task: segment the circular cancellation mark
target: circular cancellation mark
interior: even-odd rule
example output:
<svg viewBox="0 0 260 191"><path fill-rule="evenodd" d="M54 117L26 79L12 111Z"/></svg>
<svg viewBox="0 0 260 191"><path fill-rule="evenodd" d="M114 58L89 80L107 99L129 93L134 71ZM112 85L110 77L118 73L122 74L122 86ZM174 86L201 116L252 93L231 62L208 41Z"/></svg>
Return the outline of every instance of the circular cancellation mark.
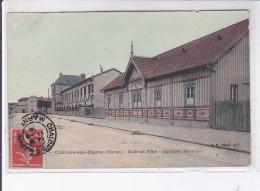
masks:
<svg viewBox="0 0 260 191"><path fill-rule="evenodd" d="M55 143L57 137L57 133L55 125L52 120L48 117L42 114L38 113L31 113L33 114L28 114L22 117L21 120L21 124L23 127L22 133L18 135L18 140L20 143L20 147L26 149L29 155L34 156L41 155L51 150Z"/></svg>

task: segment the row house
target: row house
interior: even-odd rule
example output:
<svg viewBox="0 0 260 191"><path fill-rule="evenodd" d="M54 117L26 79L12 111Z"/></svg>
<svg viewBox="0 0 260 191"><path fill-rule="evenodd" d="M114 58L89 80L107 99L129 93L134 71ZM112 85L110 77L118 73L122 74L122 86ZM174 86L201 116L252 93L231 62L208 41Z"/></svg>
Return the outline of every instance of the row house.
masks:
<svg viewBox="0 0 260 191"><path fill-rule="evenodd" d="M110 83L102 89L105 97L105 112L106 118L110 118L118 120L133 120L145 122L153 122L161 124L169 124L179 126L197 126L206 127L211 126L212 105L215 101L232 100L249 100L249 85L250 81L249 72L249 40L248 19L240 22L178 47L150 58L133 55L133 46L132 48L131 55L125 72L116 78Z"/></svg>
<svg viewBox="0 0 260 191"><path fill-rule="evenodd" d="M101 90L105 86L113 79L122 73L114 68L104 71L101 67L101 72L97 74L87 78L84 80L72 86L61 91L61 98L62 106L57 108L57 114L66 115L73 115L87 117L104 118L104 96Z"/></svg>

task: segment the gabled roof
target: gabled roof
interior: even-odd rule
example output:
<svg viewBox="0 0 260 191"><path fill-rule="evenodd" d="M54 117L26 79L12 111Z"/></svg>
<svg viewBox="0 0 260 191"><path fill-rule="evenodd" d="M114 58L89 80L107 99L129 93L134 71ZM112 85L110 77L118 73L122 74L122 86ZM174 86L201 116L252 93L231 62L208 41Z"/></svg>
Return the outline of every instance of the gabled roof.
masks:
<svg viewBox="0 0 260 191"><path fill-rule="evenodd" d="M203 37L185 44L176 48L170 50L151 58L148 58L135 56L131 57L135 64L141 72L145 80L146 79L151 79L153 78L171 74L178 72L187 70L207 65L215 62L249 32L248 27L249 23L248 19L235 24ZM122 78L120 83L120 78L116 78L116 79L103 89L106 90L112 89L118 87L122 84Z"/></svg>
<svg viewBox="0 0 260 191"><path fill-rule="evenodd" d="M83 80L80 76L70 75L62 75L52 84L55 85L64 85L71 86L79 82L83 81Z"/></svg>
<svg viewBox="0 0 260 191"><path fill-rule="evenodd" d="M132 58L135 63L140 71L143 77L146 78L152 69L158 64L158 59L156 58L149 58L145 57L133 56Z"/></svg>
<svg viewBox="0 0 260 191"><path fill-rule="evenodd" d="M119 88L117 87L122 87L122 81L124 77L124 73L123 73L120 75L111 82L100 91L105 91L110 89Z"/></svg>

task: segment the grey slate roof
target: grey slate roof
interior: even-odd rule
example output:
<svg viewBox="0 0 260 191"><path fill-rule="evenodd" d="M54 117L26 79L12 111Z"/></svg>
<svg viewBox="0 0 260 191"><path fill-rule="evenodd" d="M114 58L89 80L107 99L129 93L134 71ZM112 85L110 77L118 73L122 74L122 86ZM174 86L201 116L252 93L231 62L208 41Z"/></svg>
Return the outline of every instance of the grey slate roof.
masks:
<svg viewBox="0 0 260 191"><path fill-rule="evenodd" d="M55 85L53 84L58 85L66 85L71 86L82 81L83 80L80 76L70 75L62 75L52 84Z"/></svg>
<svg viewBox="0 0 260 191"><path fill-rule="evenodd" d="M30 98L28 97L22 97L24 98L20 98L18 101L18 102L22 101L26 101Z"/></svg>

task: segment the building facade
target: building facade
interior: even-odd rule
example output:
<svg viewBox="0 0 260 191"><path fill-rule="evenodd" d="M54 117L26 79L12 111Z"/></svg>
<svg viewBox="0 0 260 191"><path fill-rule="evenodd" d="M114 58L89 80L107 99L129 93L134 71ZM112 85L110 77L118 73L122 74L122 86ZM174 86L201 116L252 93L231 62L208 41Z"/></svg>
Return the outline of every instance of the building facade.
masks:
<svg viewBox="0 0 260 191"><path fill-rule="evenodd" d="M51 86L51 91L52 107L51 112L55 114L59 107L60 108L62 106L61 91L68 88L69 87L73 86L73 85L78 83L84 80L85 78L85 74L81 74L80 76L72 75L64 75L61 73L60 72L59 77Z"/></svg>
<svg viewBox="0 0 260 191"><path fill-rule="evenodd" d="M37 105L37 101L40 100L44 101L51 102L51 99L49 98L41 97L32 96L28 97L20 98L18 101L18 103L8 103L8 108L9 114L16 113L32 113L37 112L46 113L50 113L51 109L52 108L38 108Z"/></svg>
<svg viewBox="0 0 260 191"><path fill-rule="evenodd" d="M87 117L104 118L104 94L100 90L116 77L120 75L121 72L113 68L106 71L102 71L98 74L92 76L68 88L61 91L61 95L62 105L57 108L57 114L66 115L73 115Z"/></svg>
<svg viewBox="0 0 260 191"><path fill-rule="evenodd" d="M125 72L110 83L103 89L105 100L105 114L107 118L119 120L134 120L146 122L153 122L161 124L169 124L177 126L198 126L207 127L211 126L212 118L212 106L216 101L233 100L250 100L249 55L249 42L248 19L201 38L188 43L151 58L133 56L133 49Z"/></svg>

